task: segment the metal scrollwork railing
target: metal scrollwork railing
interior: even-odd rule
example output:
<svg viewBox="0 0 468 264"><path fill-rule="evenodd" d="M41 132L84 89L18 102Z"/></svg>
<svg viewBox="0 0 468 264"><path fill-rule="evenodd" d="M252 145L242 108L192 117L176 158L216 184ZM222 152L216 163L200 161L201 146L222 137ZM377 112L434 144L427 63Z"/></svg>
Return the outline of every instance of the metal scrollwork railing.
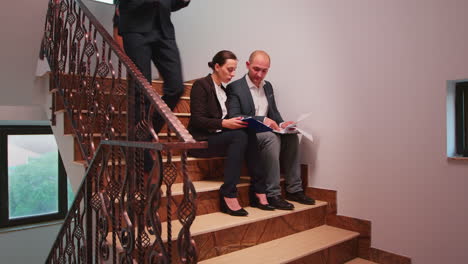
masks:
<svg viewBox="0 0 468 264"><path fill-rule="evenodd" d="M163 183L170 187L169 183L165 183L167 176L157 173L155 177L142 179L132 165L137 158L134 154L140 150L147 149L158 152L164 149L169 150L180 149L180 144L166 144L146 142L112 141L102 141L87 169L86 175L48 257L45 263L196 263L197 257L195 245L191 238L188 223L193 223L196 195L193 184L189 182L187 175L183 176L184 188L184 197L178 207L177 214L182 224L181 228L178 232L177 251L173 251L171 247L172 242L171 238L173 230L169 227L171 211L167 212L166 219L162 219L159 213L166 208L161 207L162 202L170 203L171 197L165 196L161 189ZM152 170L160 170L161 158ZM183 155L182 166L186 166L185 155ZM176 173L170 167L171 174ZM175 177L170 175L170 181Z"/></svg>
<svg viewBox="0 0 468 264"><path fill-rule="evenodd" d="M187 149L206 147L206 143L196 142L132 62L87 8L80 0L50 0L46 17L44 36L41 45L41 58L46 59L51 67L51 88L57 98L53 105L62 104L75 137L79 143L80 152L87 167L86 175L48 257L46 263L197 263L197 255L195 245L189 231L196 214L196 192L187 172ZM173 130L177 137L174 141L162 142L154 132L152 125L152 110L157 111L167 123L169 136ZM179 178L183 185L183 197L179 205L172 196L172 186ZM135 101L151 103L150 112L135 113ZM173 241L172 217L177 217L182 227ZM144 164L148 152L153 158L151 171L145 171ZM174 152L181 153L180 165L176 165L173 158ZM134 100L135 89L142 89L141 96L147 97ZM167 156L163 163L162 150ZM138 109L146 109L142 104Z"/></svg>

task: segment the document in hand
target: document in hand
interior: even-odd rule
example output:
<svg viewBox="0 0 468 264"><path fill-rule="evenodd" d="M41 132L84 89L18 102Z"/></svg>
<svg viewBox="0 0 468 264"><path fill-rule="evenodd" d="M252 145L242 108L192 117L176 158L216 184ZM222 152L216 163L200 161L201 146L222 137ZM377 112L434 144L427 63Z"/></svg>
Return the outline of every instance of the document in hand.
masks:
<svg viewBox="0 0 468 264"><path fill-rule="evenodd" d="M273 132L280 134L296 134L301 132L296 128L296 123L292 124L291 124L280 130L279 131L273 130Z"/></svg>
<svg viewBox="0 0 468 264"><path fill-rule="evenodd" d="M272 131L272 128L269 127L263 123L251 117L246 117L241 120L248 123L248 128L251 129L255 130L256 133L266 132L268 131Z"/></svg>

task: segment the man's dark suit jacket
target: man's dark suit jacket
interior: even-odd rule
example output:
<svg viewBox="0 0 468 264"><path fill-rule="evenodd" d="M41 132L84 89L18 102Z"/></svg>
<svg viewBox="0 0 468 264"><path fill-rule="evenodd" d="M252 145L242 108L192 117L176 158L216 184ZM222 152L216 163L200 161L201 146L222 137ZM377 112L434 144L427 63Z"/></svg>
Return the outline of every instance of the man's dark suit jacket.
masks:
<svg viewBox="0 0 468 264"><path fill-rule="evenodd" d="M195 139L199 141L203 140L207 140L209 134L213 133L217 130L222 129L222 111L221 106L218 101L214 84L214 83L210 73L209 75L196 81L192 86L190 98L190 103L191 117L188 126L189 131Z"/></svg>
<svg viewBox="0 0 468 264"><path fill-rule="evenodd" d="M255 107L253 99L249 88L247 82L245 78L249 78L248 76L244 76L244 77L233 82L227 86L227 97L228 95L227 103L228 113L229 117L234 117L241 116L246 117L248 116L253 117L259 121L263 122L265 116L255 116ZM264 90L267 98L268 104L268 110L267 117L275 121L278 125L284 121L280 113L277 108L271 83L265 80Z"/></svg>
<svg viewBox="0 0 468 264"><path fill-rule="evenodd" d="M163 35L166 39L175 39L175 34L174 27L171 21L171 12L176 11L187 6L190 2L190 0L120 0L119 7L120 16L119 25L119 34L128 33L146 33L154 30L161 31Z"/></svg>

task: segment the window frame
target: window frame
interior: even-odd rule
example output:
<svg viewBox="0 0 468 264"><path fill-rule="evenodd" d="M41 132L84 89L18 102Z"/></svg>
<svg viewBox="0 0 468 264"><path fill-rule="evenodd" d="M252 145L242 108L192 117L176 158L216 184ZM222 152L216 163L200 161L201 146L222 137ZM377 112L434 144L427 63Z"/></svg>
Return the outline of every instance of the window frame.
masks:
<svg viewBox="0 0 468 264"><path fill-rule="evenodd" d="M468 82L457 82L455 85L455 140L456 154L460 156L467 157L468 155L468 151L465 132L467 127L466 114L465 114L468 109L465 109L468 107L465 103L465 99L468 95Z"/></svg>
<svg viewBox="0 0 468 264"><path fill-rule="evenodd" d="M50 126L10 126L0 125L0 228L10 227L22 225L35 224L50 221L64 219L68 211L67 190L67 176L59 151L58 152L58 194L58 211L54 213L32 216L21 217L13 219L9 219L9 208L8 159L8 135L36 135L53 134L52 130Z"/></svg>

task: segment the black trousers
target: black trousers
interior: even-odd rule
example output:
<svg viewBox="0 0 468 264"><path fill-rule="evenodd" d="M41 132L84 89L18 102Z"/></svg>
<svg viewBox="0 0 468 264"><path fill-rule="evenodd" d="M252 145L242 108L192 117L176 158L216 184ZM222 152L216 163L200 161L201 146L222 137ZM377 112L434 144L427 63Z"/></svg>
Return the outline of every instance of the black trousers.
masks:
<svg viewBox="0 0 468 264"><path fill-rule="evenodd" d="M151 83L152 78L151 71L151 62L153 62L164 79L163 95L162 98L172 111L175 107L184 89L179 51L175 39L165 39L159 31L155 30L147 33L126 33L122 34L125 51L140 70L147 80ZM135 99L136 97L136 105L135 113L137 122L141 121L140 106L139 98L143 90L136 84ZM157 134L165 123L159 114L153 114L153 126ZM147 114L150 106L148 99L145 97L144 107Z"/></svg>
<svg viewBox="0 0 468 264"><path fill-rule="evenodd" d="M165 39L157 29L147 33L126 33L122 34L125 52L132 60L140 70L146 79L151 83L152 79L151 68L151 62L153 62L164 79L163 95L162 98L172 111L175 107L184 89L179 51L175 39ZM141 122L143 117L142 112L144 111L146 118L149 115L150 103L147 97L142 95L142 89L139 85L135 84L135 112L134 121L135 119L134 129ZM164 124L164 120L160 114L155 112L152 117L152 125L156 133L159 133ZM152 158L148 151L145 151L144 158L144 171L149 172L153 165ZM137 140L150 141L151 137L148 129L148 134L143 138ZM142 103L140 98L144 98ZM144 109L140 109L143 104Z"/></svg>
<svg viewBox="0 0 468 264"><path fill-rule="evenodd" d="M260 164L255 133L249 133L245 130L240 129L238 130L225 130L221 132L208 135L208 149L194 149L189 152L191 156L200 157L226 157L224 167L224 183L220 189L220 193L225 197L232 198L237 197L237 188L236 186L239 182L243 162L246 158L248 170L251 178L251 191L258 193L265 193L265 176Z"/></svg>

